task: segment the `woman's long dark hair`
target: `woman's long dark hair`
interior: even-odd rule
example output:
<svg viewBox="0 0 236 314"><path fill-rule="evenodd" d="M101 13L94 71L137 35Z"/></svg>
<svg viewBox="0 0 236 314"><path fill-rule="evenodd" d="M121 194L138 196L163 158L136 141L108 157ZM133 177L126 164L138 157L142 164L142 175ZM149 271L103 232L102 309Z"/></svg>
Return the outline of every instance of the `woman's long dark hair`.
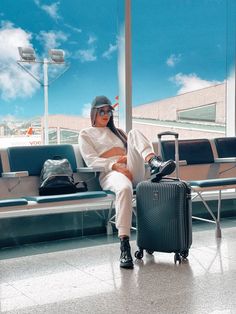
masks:
<svg viewBox="0 0 236 314"><path fill-rule="evenodd" d="M127 137L126 133L122 130L117 128L114 123L114 120L113 115L112 115L109 120L107 126L123 143L126 149L127 147ZM97 116L98 109L96 108L92 108L90 112L91 123L93 127L94 125L95 127L96 114Z"/></svg>

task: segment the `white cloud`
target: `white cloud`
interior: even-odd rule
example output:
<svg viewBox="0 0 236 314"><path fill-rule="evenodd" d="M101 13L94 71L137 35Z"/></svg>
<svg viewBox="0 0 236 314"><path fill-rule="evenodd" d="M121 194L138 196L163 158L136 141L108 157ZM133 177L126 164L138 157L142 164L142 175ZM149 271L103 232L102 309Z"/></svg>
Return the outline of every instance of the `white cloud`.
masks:
<svg viewBox="0 0 236 314"><path fill-rule="evenodd" d="M82 30L76 27L72 26L69 24L65 23L64 26L65 26L74 31L74 32L81 33L82 31Z"/></svg>
<svg viewBox="0 0 236 314"><path fill-rule="evenodd" d="M175 55L176 54L171 54L167 60L166 63L169 67L173 67L178 63L180 62L181 58L181 54Z"/></svg>
<svg viewBox="0 0 236 314"><path fill-rule="evenodd" d="M90 45L97 41L97 38L95 36L91 35L90 34L88 41L89 46Z"/></svg>
<svg viewBox="0 0 236 314"><path fill-rule="evenodd" d="M115 45L109 44L109 46L108 50L105 51L102 55L103 57L107 59L111 59L111 55L116 51L117 51L118 46L116 43Z"/></svg>
<svg viewBox="0 0 236 314"><path fill-rule="evenodd" d="M0 116L0 119L9 123L17 121L17 117L14 115L12 115L8 114L4 116Z"/></svg>
<svg viewBox="0 0 236 314"><path fill-rule="evenodd" d="M52 18L55 20L61 19L60 18L60 16L58 12L59 8L59 6L60 2L55 2L50 5L47 5L41 4L39 0L36 0L34 1L37 6L44 11Z"/></svg>
<svg viewBox="0 0 236 314"><path fill-rule="evenodd" d="M79 59L82 63L87 62L91 62L97 60L97 57L95 53L96 48L94 44L97 40L96 36L90 35L88 41L87 40L88 48L86 49L80 49L75 52L72 57L76 59Z"/></svg>
<svg viewBox="0 0 236 314"><path fill-rule="evenodd" d="M82 110L82 116L85 118L89 118L90 116L91 104L89 103L85 104L84 103Z"/></svg>
<svg viewBox="0 0 236 314"><path fill-rule="evenodd" d="M177 86L180 86L180 88L177 93L177 94L181 94L192 91L204 88L218 84L223 83L219 81L210 81L202 79L199 77L194 73L193 73L186 75L182 73L179 73L174 76L175 77L170 78L170 81L174 82Z"/></svg>
<svg viewBox="0 0 236 314"><path fill-rule="evenodd" d="M28 97L33 95L36 90L40 86L30 75L25 72L18 66L16 62L19 58L18 51L19 46L23 47L27 47L32 46L31 41L32 35L20 28L16 28L10 21L4 21L1 23L0 34L0 89L1 97L5 100L13 99L17 97ZM37 77L39 77L39 65L34 65L29 68L32 73Z"/></svg>
<svg viewBox="0 0 236 314"><path fill-rule="evenodd" d="M50 31L48 32L44 31L40 31L39 35L36 38L41 42L44 47L45 52L48 52L49 49L57 48L61 46L61 43L66 41L68 37L64 32L60 31L54 32L56 31Z"/></svg>
<svg viewBox="0 0 236 314"><path fill-rule="evenodd" d="M81 59L79 60L83 63L84 62L88 62L95 61L97 58L95 54L95 49L93 48L89 48L91 49L79 50L77 51L75 55L75 58Z"/></svg>

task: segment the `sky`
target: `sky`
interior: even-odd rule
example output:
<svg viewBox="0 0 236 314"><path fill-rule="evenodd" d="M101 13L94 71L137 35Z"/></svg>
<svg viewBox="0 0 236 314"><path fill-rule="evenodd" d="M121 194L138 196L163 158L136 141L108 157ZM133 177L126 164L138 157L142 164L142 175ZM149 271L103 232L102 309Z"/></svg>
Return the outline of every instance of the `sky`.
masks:
<svg viewBox="0 0 236 314"><path fill-rule="evenodd" d="M34 47L38 60L48 57L48 50L53 48L64 49L69 69L49 86L49 114L87 115L92 99L97 95L106 95L115 103L115 97L119 95L118 80L118 70L119 44L122 37L121 31L124 21L123 0L0 0L0 115L1 119L39 116L44 114L44 95L42 86L16 64L19 59L17 47ZM231 49L234 45L231 36L230 30L235 28L235 4L233 0L148 0L132 0L132 101L135 106L224 82L229 75ZM63 72L63 66L49 66L49 82ZM42 65L37 64L28 68L38 78L43 80L43 72Z"/></svg>

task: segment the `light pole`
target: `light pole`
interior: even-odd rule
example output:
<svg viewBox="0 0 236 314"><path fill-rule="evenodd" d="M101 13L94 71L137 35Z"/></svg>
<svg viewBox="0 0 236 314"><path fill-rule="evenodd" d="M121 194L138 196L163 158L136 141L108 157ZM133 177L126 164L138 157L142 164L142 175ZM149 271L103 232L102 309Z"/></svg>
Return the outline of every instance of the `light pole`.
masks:
<svg viewBox="0 0 236 314"><path fill-rule="evenodd" d="M45 144L48 144L49 140L48 122L48 62L47 58L44 58L43 63L44 81L44 136Z"/></svg>
<svg viewBox="0 0 236 314"><path fill-rule="evenodd" d="M65 73L68 69L69 65L65 63L64 58L65 52L61 49L50 49L49 51L50 61L46 57L42 60L36 60L35 50L31 47L18 47L19 54L21 59L17 61L17 64L33 78L42 86L44 87L44 144L49 144L48 119L48 89L49 85L48 76L48 65L66 65L66 68L55 78L49 83L53 82ZM43 64L43 81L36 77L28 68L24 66L24 63L32 64L37 63Z"/></svg>

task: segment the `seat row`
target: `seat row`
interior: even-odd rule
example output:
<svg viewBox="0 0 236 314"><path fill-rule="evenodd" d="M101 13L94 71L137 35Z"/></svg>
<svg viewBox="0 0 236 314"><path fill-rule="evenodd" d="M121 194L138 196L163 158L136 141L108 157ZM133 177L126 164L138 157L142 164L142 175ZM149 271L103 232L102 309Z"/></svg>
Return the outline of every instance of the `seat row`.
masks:
<svg viewBox="0 0 236 314"><path fill-rule="evenodd" d="M98 181L97 174L104 169L86 167L81 156L79 149L79 145L61 144L59 145L48 145L16 147L11 147L0 150L0 218L28 216L67 212L92 210L97 212L105 209L109 209L109 214L107 215L103 212L102 218L106 220L108 233L112 232L111 224L112 222L111 217L114 206L115 198L114 194L109 191L103 191L100 186ZM193 191L193 200L198 196L213 219L200 219L216 223L216 236L221 237L220 223L221 197L221 191L231 188L235 189L236 185L236 137L212 139L211 141L207 139L183 140L179 140L179 156L180 160L179 177L184 180L189 182ZM72 167L74 175L75 181L84 180L88 183L88 192L62 195L46 196L39 196L38 192L40 175L43 164L46 159L54 158L56 156L68 159ZM166 140L161 142L161 154L164 160L175 159L174 144L174 140ZM207 203L204 192L209 191L217 191L218 195L218 208L216 216ZM159 155L158 143L153 142L154 149Z"/></svg>
<svg viewBox="0 0 236 314"><path fill-rule="evenodd" d="M113 209L115 196L108 191L102 191L97 178L97 172L102 169L85 167L82 158L80 154L78 145L62 144L60 145L48 145L34 146L12 147L0 150L0 218L4 218L39 215L67 212L93 210L97 212L106 209ZM68 159L71 165L75 182L82 180L86 181L88 185L88 192L70 194L46 196L39 196L40 175L43 164L47 159L52 159L56 156ZM109 224L108 233L112 230ZM109 220L104 213L103 218Z"/></svg>

